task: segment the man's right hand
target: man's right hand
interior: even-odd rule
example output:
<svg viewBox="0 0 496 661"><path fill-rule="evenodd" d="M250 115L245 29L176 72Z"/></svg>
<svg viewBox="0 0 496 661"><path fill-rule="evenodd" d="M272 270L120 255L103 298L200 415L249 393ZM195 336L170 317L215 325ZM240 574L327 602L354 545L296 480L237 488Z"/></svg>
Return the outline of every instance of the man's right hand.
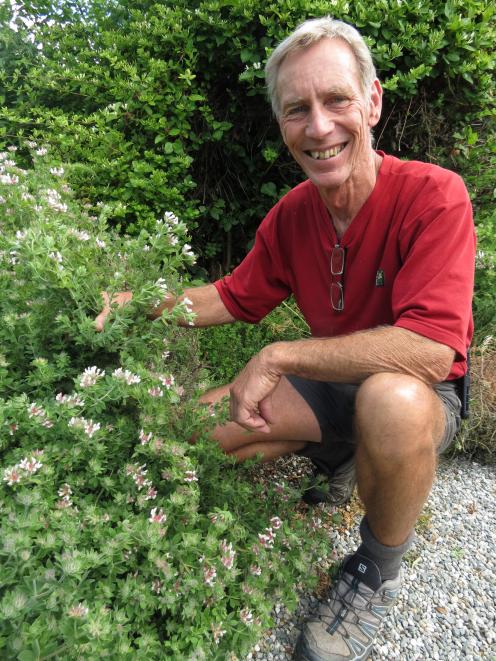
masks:
<svg viewBox="0 0 496 661"><path fill-rule="evenodd" d="M121 307L125 305L132 300L133 295L132 292L119 292L113 295L111 301L108 292L102 291L101 295L104 302L104 306L102 310L95 319L95 327L98 332L102 331L105 323L111 311L111 306L114 305Z"/></svg>

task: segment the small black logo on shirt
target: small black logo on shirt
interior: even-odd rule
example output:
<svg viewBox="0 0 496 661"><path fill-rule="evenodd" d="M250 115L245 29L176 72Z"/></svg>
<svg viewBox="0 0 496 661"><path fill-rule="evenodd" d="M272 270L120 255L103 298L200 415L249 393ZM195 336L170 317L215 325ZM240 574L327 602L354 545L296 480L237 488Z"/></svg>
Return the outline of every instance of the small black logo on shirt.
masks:
<svg viewBox="0 0 496 661"><path fill-rule="evenodd" d="M375 286L378 287L384 287L385 285L385 277L383 269L378 269L376 273L375 280Z"/></svg>

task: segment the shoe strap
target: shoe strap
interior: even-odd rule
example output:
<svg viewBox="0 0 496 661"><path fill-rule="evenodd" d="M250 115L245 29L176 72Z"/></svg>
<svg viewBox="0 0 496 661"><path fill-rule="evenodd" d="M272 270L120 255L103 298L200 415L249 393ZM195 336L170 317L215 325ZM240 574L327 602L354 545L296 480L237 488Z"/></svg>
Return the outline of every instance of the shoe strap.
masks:
<svg viewBox="0 0 496 661"><path fill-rule="evenodd" d="M355 553L348 558L344 564L343 571L351 575L375 592L382 586L382 580L378 566L371 560L362 555Z"/></svg>

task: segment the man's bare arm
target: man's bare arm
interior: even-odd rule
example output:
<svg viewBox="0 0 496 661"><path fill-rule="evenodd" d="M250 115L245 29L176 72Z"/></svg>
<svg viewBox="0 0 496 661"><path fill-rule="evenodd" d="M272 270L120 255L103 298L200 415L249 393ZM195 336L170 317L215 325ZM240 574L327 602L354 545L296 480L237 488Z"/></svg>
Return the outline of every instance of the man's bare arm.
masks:
<svg viewBox="0 0 496 661"><path fill-rule="evenodd" d="M272 366L283 374L294 374L310 379L354 383L360 383L373 374L380 372L394 372L410 375L430 384L442 381L448 376L454 359L454 350L447 346L403 328L391 326L385 326L334 338L314 338L291 342L281 342L267 346L264 358L268 366Z"/></svg>
<svg viewBox="0 0 496 661"><path fill-rule="evenodd" d="M214 285L208 285L186 289L180 297L169 296L156 308L150 311L149 318L154 319L159 318L164 310L172 310L176 304L189 298L188 306L196 315L194 323L196 328L235 322L235 318L228 311ZM123 306L132 300L132 292L119 292L110 300L107 292L102 292L104 307L95 320L96 331L102 331L105 323L111 311L111 305ZM188 325L185 320L183 324L179 319L179 325Z"/></svg>
<svg viewBox="0 0 496 661"><path fill-rule="evenodd" d="M271 415L270 396L282 376L291 374L314 380L359 383L375 373L386 372L406 374L430 384L442 381L448 376L455 354L454 349L402 328L387 326L334 338L315 338L290 342L278 342L267 346L248 363L234 382L231 391L231 418L248 429L268 432Z"/></svg>

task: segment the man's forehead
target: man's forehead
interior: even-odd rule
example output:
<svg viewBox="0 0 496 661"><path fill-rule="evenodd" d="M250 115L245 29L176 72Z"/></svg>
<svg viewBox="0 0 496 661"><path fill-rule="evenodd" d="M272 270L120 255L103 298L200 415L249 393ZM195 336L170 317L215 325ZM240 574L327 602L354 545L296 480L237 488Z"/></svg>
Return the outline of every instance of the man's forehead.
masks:
<svg viewBox="0 0 496 661"><path fill-rule="evenodd" d="M317 71L328 84L341 86L352 79L359 80L359 67L355 56L350 46L340 38L324 38L309 46L299 49L288 54L281 63L278 76L278 86L290 86L291 82L303 81Z"/></svg>

